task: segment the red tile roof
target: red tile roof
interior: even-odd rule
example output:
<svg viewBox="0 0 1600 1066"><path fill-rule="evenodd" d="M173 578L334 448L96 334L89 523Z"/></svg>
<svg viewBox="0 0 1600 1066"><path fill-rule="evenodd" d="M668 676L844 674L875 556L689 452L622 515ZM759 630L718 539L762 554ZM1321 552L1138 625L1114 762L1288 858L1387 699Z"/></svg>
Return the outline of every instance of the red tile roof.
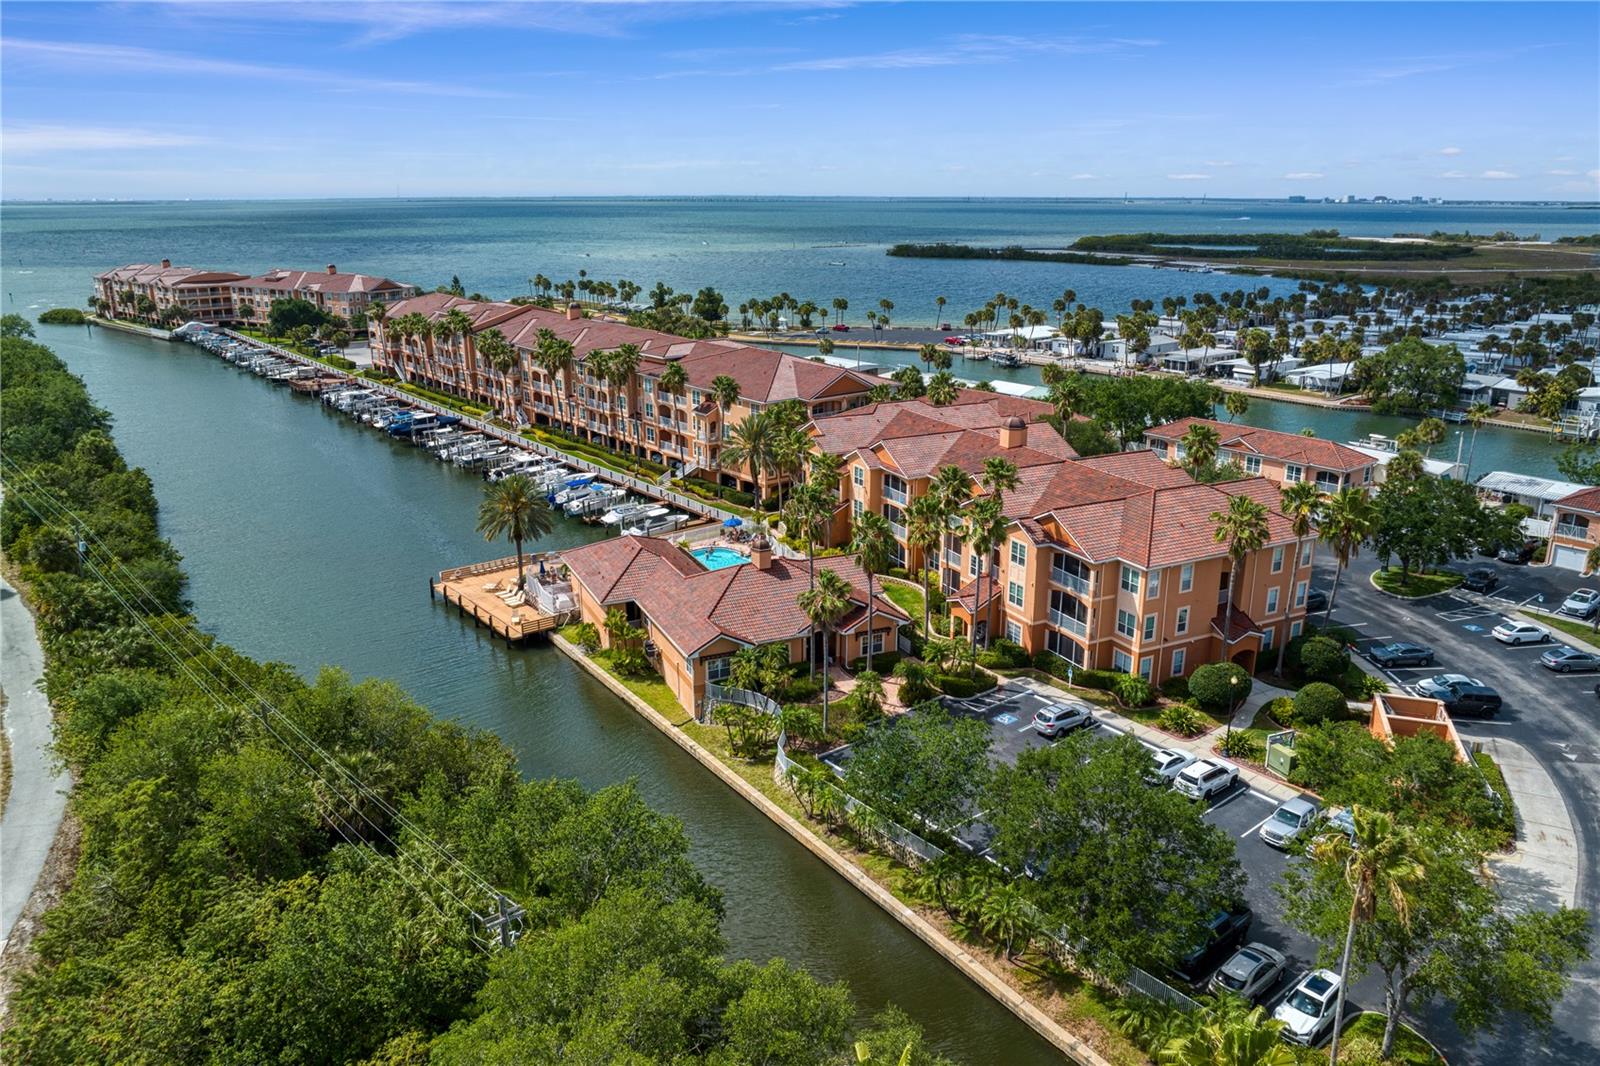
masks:
<svg viewBox="0 0 1600 1066"><path fill-rule="evenodd" d="M1589 487L1569 495L1555 502L1554 506L1596 514L1600 514L1600 487Z"/></svg>
<svg viewBox="0 0 1600 1066"><path fill-rule="evenodd" d="M96 280L106 280L120 284L156 285L166 287L223 283L243 279L245 275L232 272L208 270L179 266L166 266L147 264L131 264L110 270L96 276Z"/></svg>
<svg viewBox="0 0 1600 1066"><path fill-rule="evenodd" d="M1079 459L1079 464L1154 488L1163 488L1189 484L1193 481L1183 469L1170 465L1152 450L1127 451Z"/></svg>
<svg viewBox="0 0 1600 1066"><path fill-rule="evenodd" d="M390 279L357 273L330 273L325 271L284 270L279 269L235 282L239 287L262 288L282 291L345 292L370 292L415 289L414 285L404 285Z"/></svg>
<svg viewBox="0 0 1600 1066"><path fill-rule="evenodd" d="M869 405L817 420L811 426L819 450L846 456L860 453L870 466L888 468L908 478L926 477L947 464L976 474L988 457L1005 456L1020 468L1061 463L1077 454L1049 425L1038 421L1027 425L1024 445L1006 450L1000 443L1002 423L1016 413L1008 402L1017 398L978 392L979 400L937 407L923 400L899 401Z"/></svg>
<svg viewBox="0 0 1600 1066"><path fill-rule="evenodd" d="M1211 629L1231 643L1253 634L1259 635L1263 632L1250 616L1240 609L1223 604L1211 621ZM1230 624L1230 631L1224 635L1223 626L1225 614Z"/></svg>
<svg viewBox="0 0 1600 1066"><path fill-rule="evenodd" d="M1239 450L1291 463L1333 471L1351 471L1374 465L1376 461L1372 457L1335 442L1289 433L1199 418L1185 418L1148 429L1145 438L1178 442L1193 424L1205 424L1219 434L1221 448Z"/></svg>

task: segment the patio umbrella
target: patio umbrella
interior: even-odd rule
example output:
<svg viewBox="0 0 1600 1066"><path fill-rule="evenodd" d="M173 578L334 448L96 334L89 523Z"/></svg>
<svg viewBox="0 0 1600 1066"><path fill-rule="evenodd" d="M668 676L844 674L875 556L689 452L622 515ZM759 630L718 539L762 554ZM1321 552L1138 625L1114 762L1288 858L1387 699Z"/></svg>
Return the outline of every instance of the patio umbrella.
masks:
<svg viewBox="0 0 1600 1066"><path fill-rule="evenodd" d="M742 519L736 516L732 516L724 520L722 524L725 528L736 528L743 524Z"/></svg>

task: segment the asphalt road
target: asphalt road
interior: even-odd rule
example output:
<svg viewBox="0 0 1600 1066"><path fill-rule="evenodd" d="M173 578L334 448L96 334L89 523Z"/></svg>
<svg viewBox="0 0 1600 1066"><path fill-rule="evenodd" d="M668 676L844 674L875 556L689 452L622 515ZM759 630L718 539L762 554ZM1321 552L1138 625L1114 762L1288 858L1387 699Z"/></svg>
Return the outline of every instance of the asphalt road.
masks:
<svg viewBox="0 0 1600 1066"><path fill-rule="evenodd" d="M1405 686L1437 673L1466 673L1499 691L1505 706L1495 719L1459 718L1455 724L1465 743L1501 737L1522 745L1549 773L1572 819L1579 858L1575 905L1600 916L1600 819L1600 704L1592 690L1600 678L1592 674L1558 675L1538 665L1538 655L1549 645L1508 647L1494 641L1489 632L1516 606L1543 596L1543 607L1554 609L1573 588L1596 586L1575 573L1548 567L1516 566L1483 559L1462 560L1456 568L1488 565L1500 575L1500 585L1488 595L1454 592L1406 602L1381 594L1369 582L1376 561L1366 557L1355 561L1342 577L1332 620L1361 634L1363 644L1403 639L1431 645L1437 656L1434 667L1388 671L1391 679ZM1557 1029L1548 1052L1549 1061L1574 1064L1600 1062L1600 926L1596 926L1596 958L1580 969L1556 1016ZM1438 1007L1424 1015L1429 1036L1442 1036L1453 1061L1491 1063L1526 1061L1532 1056L1528 1034L1519 1031L1467 1044L1453 1033ZM1502 893L1520 905L1553 906L1559 896L1553 885L1533 883L1521 876L1502 879ZM1325 590L1332 584L1332 562L1318 565L1316 586Z"/></svg>
<svg viewBox="0 0 1600 1066"><path fill-rule="evenodd" d="M0 682L7 695L5 726L12 752L12 785L0 822L0 944L7 939L38 878L63 815L71 778L53 771L49 749L52 737L49 703L37 685L45 666L32 618L14 588L0 580Z"/></svg>

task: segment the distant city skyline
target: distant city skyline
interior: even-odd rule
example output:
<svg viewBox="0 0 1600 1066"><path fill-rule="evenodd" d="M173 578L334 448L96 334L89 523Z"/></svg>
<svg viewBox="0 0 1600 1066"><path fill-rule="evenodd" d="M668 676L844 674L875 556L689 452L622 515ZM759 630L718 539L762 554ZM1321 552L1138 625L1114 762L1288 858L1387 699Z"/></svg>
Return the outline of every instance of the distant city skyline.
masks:
<svg viewBox="0 0 1600 1066"><path fill-rule="evenodd" d="M0 50L0 179L6 199L668 195L1268 197L1595 201L1600 195L1600 6L1592 4L865 4L801 3L630 4L6 4Z"/></svg>

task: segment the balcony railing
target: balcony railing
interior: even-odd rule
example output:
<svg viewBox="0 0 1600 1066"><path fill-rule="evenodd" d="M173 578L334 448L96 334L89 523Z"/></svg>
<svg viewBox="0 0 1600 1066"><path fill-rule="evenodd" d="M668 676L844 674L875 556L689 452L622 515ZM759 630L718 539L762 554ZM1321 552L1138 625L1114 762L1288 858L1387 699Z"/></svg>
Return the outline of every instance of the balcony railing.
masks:
<svg viewBox="0 0 1600 1066"><path fill-rule="evenodd" d="M1090 580L1068 571L1052 567L1050 574L1051 581L1060 586L1079 593L1090 594Z"/></svg>
<svg viewBox="0 0 1600 1066"><path fill-rule="evenodd" d="M944 553L944 560L947 566L957 569L961 568L963 560L961 552L952 551L947 549Z"/></svg>
<svg viewBox="0 0 1600 1066"><path fill-rule="evenodd" d="M889 526L896 539L903 540L907 539L908 534L907 527L890 521Z"/></svg>
<svg viewBox="0 0 1600 1066"><path fill-rule="evenodd" d="M1067 632L1084 637L1087 632L1086 622L1074 618L1058 610L1050 609L1048 615L1051 624Z"/></svg>
<svg viewBox="0 0 1600 1066"><path fill-rule="evenodd" d="M1570 523L1559 523L1554 526L1554 534L1577 539L1587 539L1590 527L1580 526Z"/></svg>
<svg viewBox="0 0 1600 1066"><path fill-rule="evenodd" d="M886 485L883 489L883 495L886 501L901 505L906 505L908 501L908 496L906 490L902 489L894 489Z"/></svg>

